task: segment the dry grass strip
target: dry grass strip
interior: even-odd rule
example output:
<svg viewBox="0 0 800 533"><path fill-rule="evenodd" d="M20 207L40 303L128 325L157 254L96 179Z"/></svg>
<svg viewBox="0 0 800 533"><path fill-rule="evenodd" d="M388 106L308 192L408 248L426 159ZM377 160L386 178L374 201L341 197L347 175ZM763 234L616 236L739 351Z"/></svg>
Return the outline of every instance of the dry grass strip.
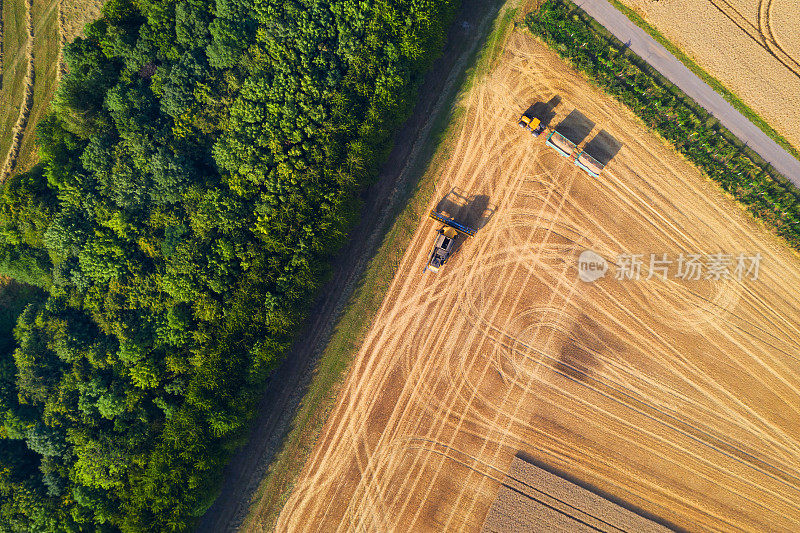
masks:
<svg viewBox="0 0 800 533"><path fill-rule="evenodd" d="M2 15L3 9L3 4L2 0L0 0L0 90L2 90L3 84L3 64L4 66L3 57L4 59L3 50L3 43L4 27L4 23Z"/></svg>
<svg viewBox="0 0 800 533"><path fill-rule="evenodd" d="M12 142L10 147L0 174L0 183L4 182L13 170L17 160L33 102L33 92L35 79L33 45L34 45L34 36L32 20L32 8L33 0L26 0L26 24L28 36L26 51L26 57L28 64L26 76L24 82L24 98L22 103L17 121L12 131Z"/></svg>

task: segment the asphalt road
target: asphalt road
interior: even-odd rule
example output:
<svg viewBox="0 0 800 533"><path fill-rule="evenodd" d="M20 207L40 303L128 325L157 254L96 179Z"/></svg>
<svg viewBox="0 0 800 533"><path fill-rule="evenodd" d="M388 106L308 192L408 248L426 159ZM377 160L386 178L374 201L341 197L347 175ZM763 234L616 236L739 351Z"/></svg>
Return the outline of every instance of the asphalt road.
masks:
<svg viewBox="0 0 800 533"><path fill-rule="evenodd" d="M629 43L630 49L646 61L716 118L728 129L777 170L800 188L800 162L776 143L732 106L719 94L693 73L674 56L622 13L605 0L576 0L577 4L624 43Z"/></svg>

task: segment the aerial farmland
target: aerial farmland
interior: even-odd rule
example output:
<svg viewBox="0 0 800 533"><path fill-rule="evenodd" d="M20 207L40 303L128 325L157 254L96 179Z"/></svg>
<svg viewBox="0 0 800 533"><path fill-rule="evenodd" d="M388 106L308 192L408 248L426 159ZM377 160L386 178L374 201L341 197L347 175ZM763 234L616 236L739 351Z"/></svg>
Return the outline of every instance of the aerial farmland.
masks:
<svg viewBox="0 0 800 533"><path fill-rule="evenodd" d="M0 532L343 532L620 533L800 531L800 116L800 48L797 1L782 0L186 0L5 0L0 29Z"/></svg>
<svg viewBox="0 0 800 533"><path fill-rule="evenodd" d="M653 527L699 531L766 530L796 531L800 525L800 367L798 360L800 258L644 126L625 107L600 93L526 32L514 31L498 45L492 65L479 73L462 100L463 116L437 171L436 190L428 209L442 209L478 228L438 273L424 273L438 222L421 222L377 317L353 363L335 407L279 519L278 531L506 531L525 516L511 516L504 491L523 480L509 478L511 465L523 455L657 520ZM597 179L517 124L521 112L542 102L548 126L582 149L599 137L605 166ZM731 261L728 266L686 276L686 257L716 254ZM587 250L605 266L599 274L586 278L579 268ZM747 269L737 271L736 257L748 259Z"/></svg>

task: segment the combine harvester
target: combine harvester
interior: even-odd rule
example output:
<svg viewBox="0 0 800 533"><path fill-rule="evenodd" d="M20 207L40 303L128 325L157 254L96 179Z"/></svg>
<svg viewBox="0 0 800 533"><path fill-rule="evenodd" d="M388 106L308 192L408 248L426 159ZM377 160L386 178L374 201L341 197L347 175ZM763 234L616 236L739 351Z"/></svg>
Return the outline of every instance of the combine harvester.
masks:
<svg viewBox="0 0 800 533"><path fill-rule="evenodd" d="M591 176L597 178L602 171L604 167L601 163L591 156L587 154L585 150L579 154L575 160L575 165L577 166L586 172Z"/></svg>
<svg viewBox="0 0 800 533"><path fill-rule="evenodd" d="M547 137L546 144L556 150L562 157L571 158L575 152L577 147L574 143L561 134L554 130L553 130L551 134Z"/></svg>
<svg viewBox="0 0 800 533"><path fill-rule="evenodd" d="M455 240L459 233L463 234L467 237L475 236L476 230L467 226L461 224L450 218L446 217L434 210L432 210L429 216L435 220L444 223L444 226L438 230L437 236L431 256L426 267L426 271L438 272L441 267L447 262L453 250L455 244Z"/></svg>

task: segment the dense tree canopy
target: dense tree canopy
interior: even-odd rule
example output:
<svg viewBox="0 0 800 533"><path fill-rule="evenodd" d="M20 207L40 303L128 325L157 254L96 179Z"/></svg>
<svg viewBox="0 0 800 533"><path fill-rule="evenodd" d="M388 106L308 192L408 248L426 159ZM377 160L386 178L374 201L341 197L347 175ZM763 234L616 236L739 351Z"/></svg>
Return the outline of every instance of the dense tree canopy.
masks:
<svg viewBox="0 0 800 533"><path fill-rule="evenodd" d="M37 128L42 165L5 183L0 208L0 273L40 287L48 293L20 313L11 343L0 356L0 531L139 531L186 530L211 503L223 462L244 437L246 424L265 378L284 352L357 209L355 199L389 149L393 132L409 111L417 83L441 43L457 0L108 0L101 18L63 52L69 69L57 92L52 112Z"/></svg>

